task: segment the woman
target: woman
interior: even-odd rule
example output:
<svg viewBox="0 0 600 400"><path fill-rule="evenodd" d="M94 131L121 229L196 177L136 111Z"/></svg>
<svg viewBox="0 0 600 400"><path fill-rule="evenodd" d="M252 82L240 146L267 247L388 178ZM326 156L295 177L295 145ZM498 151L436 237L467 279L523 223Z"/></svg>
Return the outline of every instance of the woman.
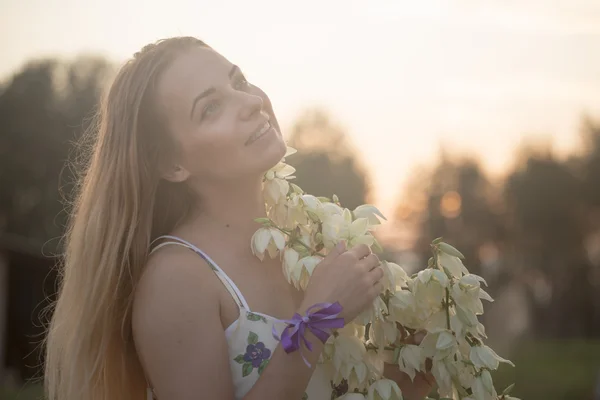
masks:
<svg viewBox="0 0 600 400"><path fill-rule="evenodd" d="M343 309L340 317L350 321L369 305L381 290L382 271L377 258L365 245L347 249L341 244L319 264L305 293L296 292L285 280L278 259L261 262L251 254L250 239L259 226L252 220L265 214L261 190L261 176L284 156L286 148L269 99L263 91L247 82L239 68L198 39L185 37L164 40L147 46L122 67L102 104L98 128L67 233L63 279L47 339L46 388L50 400L143 399L147 392L159 399L308 399L329 400L332 390L327 374L316 365L324 345L309 333L314 350L304 353L312 367L307 367L298 351L287 354L271 334L272 327L320 302L339 302ZM423 390L418 384L403 384L403 388Z"/></svg>

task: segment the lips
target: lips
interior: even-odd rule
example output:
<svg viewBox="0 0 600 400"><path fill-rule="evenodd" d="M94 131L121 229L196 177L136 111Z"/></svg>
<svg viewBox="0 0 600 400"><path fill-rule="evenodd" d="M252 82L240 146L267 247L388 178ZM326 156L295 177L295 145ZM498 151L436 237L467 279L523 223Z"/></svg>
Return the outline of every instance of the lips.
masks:
<svg viewBox="0 0 600 400"><path fill-rule="evenodd" d="M253 132L246 142L246 146L252 143L268 132L271 128L271 125L269 121L267 121L263 124Z"/></svg>

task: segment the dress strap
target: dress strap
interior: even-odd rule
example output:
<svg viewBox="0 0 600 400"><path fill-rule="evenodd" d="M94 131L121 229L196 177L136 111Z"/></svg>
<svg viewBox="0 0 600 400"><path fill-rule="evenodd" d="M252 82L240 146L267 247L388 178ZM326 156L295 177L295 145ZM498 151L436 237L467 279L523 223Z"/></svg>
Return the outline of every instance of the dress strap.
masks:
<svg viewBox="0 0 600 400"><path fill-rule="evenodd" d="M225 287L236 302L240 308L250 311L250 309L244 297L239 289L227 274L203 251L191 243L176 236L165 235L159 237L152 241L151 245L162 239L169 239L169 240L161 243L154 247L150 252L151 254L160 248L167 245L179 245L187 248L193 251L204 259L224 285Z"/></svg>

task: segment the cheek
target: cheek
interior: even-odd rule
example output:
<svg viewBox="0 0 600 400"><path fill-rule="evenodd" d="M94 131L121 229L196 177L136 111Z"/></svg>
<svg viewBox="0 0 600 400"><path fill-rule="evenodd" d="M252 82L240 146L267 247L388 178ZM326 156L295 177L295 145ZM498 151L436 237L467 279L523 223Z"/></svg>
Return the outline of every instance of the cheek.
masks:
<svg viewBox="0 0 600 400"><path fill-rule="evenodd" d="M272 125L274 125L279 133L281 133L281 130L271 102L270 99L264 91L257 87L254 87L256 94L260 96L263 100L263 107L266 112L270 115Z"/></svg>
<svg viewBox="0 0 600 400"><path fill-rule="evenodd" d="M236 152L239 150L239 138L236 139L234 132L234 127L229 124L227 118L217 122L212 126L201 129L197 129L183 144L183 152L187 168L195 175L202 175L210 169L218 168L237 156Z"/></svg>

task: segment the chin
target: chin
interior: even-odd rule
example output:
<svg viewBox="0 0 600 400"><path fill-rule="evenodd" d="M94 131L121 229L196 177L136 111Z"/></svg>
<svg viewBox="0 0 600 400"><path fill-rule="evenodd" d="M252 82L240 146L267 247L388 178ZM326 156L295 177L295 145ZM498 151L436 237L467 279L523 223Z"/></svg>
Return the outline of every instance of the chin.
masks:
<svg viewBox="0 0 600 400"><path fill-rule="evenodd" d="M278 132L276 132L276 135L269 139L269 143L264 143L265 145L262 149L262 154L256 159L260 162L259 169L260 173L263 174L270 169L280 162L283 157L284 157L287 150L287 146L283 139L282 135Z"/></svg>

